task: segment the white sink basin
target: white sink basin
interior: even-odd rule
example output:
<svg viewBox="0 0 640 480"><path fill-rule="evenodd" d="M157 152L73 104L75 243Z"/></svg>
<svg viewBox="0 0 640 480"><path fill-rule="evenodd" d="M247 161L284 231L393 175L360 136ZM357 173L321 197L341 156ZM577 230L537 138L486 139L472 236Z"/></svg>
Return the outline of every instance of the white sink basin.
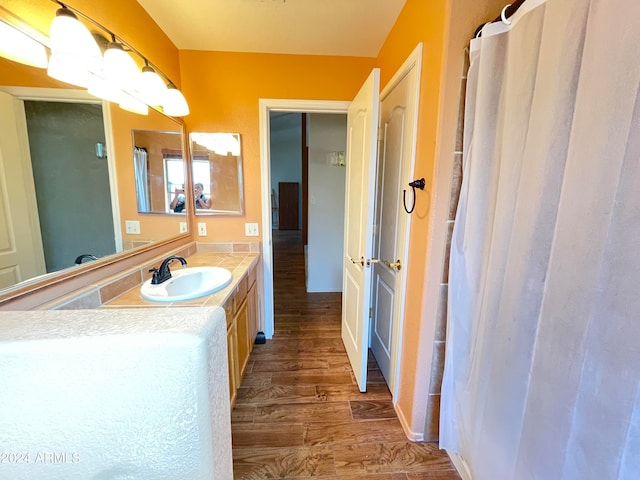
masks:
<svg viewBox="0 0 640 480"><path fill-rule="evenodd" d="M172 270L171 272L172 278L158 285L153 285L150 279L144 282L140 290L141 296L147 300L163 302L171 302L182 301L196 298L213 293L227 286L231 282L232 276L230 271L221 267L206 267L194 267Z"/></svg>

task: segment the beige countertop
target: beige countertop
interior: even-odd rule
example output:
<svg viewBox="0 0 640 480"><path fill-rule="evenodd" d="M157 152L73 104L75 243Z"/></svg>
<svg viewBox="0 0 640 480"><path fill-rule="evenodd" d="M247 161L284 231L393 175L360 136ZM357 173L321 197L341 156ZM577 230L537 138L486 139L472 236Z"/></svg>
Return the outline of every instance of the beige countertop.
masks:
<svg viewBox="0 0 640 480"><path fill-rule="evenodd" d="M226 268L232 272L232 281L228 286L213 294L186 301L174 302L156 302L143 299L140 294L140 284L101 306L101 308L127 308L150 307L154 308L183 307L223 306L226 301L235 291L240 281L258 262L260 254L254 253L196 253L186 258L188 267L203 266L217 266ZM174 269L180 267L172 264Z"/></svg>

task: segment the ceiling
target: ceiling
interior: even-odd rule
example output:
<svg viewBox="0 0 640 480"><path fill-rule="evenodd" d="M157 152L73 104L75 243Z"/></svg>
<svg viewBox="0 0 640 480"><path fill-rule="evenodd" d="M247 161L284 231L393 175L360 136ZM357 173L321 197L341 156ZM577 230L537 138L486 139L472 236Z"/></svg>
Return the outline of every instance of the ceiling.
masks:
<svg viewBox="0 0 640 480"><path fill-rule="evenodd" d="M137 0L180 50L202 50L244 52L295 54L376 57L388 34L407 0L180 0Z"/></svg>

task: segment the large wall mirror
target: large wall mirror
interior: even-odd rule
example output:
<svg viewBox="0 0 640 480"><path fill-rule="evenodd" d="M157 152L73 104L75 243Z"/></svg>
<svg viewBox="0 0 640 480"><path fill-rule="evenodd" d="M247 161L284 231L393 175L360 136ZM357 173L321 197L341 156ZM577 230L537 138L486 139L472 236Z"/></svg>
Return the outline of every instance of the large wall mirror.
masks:
<svg viewBox="0 0 640 480"><path fill-rule="evenodd" d="M196 208L195 215L243 215L244 208L241 144L240 133L211 133L193 132L189 134L191 153L191 168Z"/></svg>
<svg viewBox="0 0 640 480"><path fill-rule="evenodd" d="M181 122L150 109L148 116L133 114L76 90L54 88L44 79L43 87L0 85L0 223L0 295L45 279L50 279L67 270L86 268L86 262L111 261L128 251L168 240L188 231L185 215L175 215L152 203L146 212L162 211L165 215L140 215L137 201L134 152L138 138L131 132L144 132L151 140L157 131L161 140L147 144L149 149L164 149L176 160L182 156L184 127ZM29 68L0 58L0 72ZM157 178L151 177L151 182L164 183L166 175L159 173ZM24 72L3 77L5 81L26 76ZM185 161L180 162L183 179L186 175ZM29 75L29 84L39 75ZM165 205L161 198L157 205Z"/></svg>

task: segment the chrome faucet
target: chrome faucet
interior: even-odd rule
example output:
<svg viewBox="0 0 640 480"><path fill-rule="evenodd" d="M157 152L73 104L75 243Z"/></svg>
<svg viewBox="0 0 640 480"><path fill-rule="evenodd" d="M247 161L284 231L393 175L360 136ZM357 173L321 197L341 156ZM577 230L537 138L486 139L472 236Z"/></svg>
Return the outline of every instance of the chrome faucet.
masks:
<svg viewBox="0 0 640 480"><path fill-rule="evenodd" d="M83 255L79 255L75 260L75 264L80 264L82 263L84 259L93 260L97 260L97 257L91 254L81 254Z"/></svg>
<svg viewBox="0 0 640 480"><path fill-rule="evenodd" d="M170 262L174 260L179 260L184 268L187 264L187 261L182 257L173 255L166 258L161 264L159 268L153 268L148 271L153 273L153 274L151 283L155 285L162 283L166 281L171 278L171 273L169 267Z"/></svg>

